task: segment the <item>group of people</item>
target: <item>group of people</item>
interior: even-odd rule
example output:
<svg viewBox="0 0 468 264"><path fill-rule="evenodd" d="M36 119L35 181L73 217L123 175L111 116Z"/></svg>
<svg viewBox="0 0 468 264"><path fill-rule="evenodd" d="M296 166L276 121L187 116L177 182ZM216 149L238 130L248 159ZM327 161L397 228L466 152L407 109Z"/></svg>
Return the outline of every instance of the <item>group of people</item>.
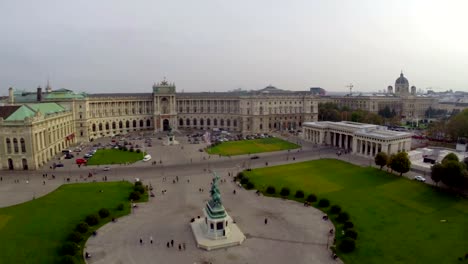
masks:
<svg viewBox="0 0 468 264"><path fill-rule="evenodd" d="M186 245L184 241L183 243L179 243L178 246L179 251L184 250L186 249ZM172 241L166 243L167 248L175 247L174 246L174 240L170 240Z"/></svg>

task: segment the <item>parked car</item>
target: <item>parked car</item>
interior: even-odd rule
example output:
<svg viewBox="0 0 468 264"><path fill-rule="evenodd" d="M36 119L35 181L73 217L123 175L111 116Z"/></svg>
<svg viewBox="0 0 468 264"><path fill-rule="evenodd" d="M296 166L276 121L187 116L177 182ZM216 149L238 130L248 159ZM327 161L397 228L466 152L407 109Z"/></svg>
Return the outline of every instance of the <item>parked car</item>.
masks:
<svg viewBox="0 0 468 264"><path fill-rule="evenodd" d="M66 159L70 159L74 158L74 155L70 153L66 155L65 158Z"/></svg>
<svg viewBox="0 0 468 264"><path fill-rule="evenodd" d="M105 171L110 171L110 167L107 167L107 166L102 169Z"/></svg>
<svg viewBox="0 0 468 264"><path fill-rule="evenodd" d="M81 164L85 164L88 162L86 161L88 160L84 159L78 158L80 159L76 159L76 164L80 165Z"/></svg>
<svg viewBox="0 0 468 264"><path fill-rule="evenodd" d="M64 164L60 163L56 164L55 163L55 167L64 167Z"/></svg>
<svg viewBox="0 0 468 264"><path fill-rule="evenodd" d="M421 182L425 182L426 180L423 176L417 175L419 176L414 176L414 180L420 181Z"/></svg>
<svg viewBox="0 0 468 264"><path fill-rule="evenodd" d="M256 155L254 156L253 156L249 159L259 159L260 157Z"/></svg>

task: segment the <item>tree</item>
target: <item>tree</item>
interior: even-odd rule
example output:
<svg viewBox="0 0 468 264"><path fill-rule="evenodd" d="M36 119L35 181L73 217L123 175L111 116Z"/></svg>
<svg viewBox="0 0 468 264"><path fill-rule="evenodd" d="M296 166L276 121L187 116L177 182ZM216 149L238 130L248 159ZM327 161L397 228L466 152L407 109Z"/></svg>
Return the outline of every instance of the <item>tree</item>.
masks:
<svg viewBox="0 0 468 264"><path fill-rule="evenodd" d="M459 162L459 159L457 155L453 153L450 153L448 154L443 158L442 163L447 163L445 162L452 161Z"/></svg>
<svg viewBox="0 0 468 264"><path fill-rule="evenodd" d="M400 173L400 175L401 177L403 173L405 173L409 171L411 166L411 162L408 157L408 154L405 152L399 152L392 157L390 162L390 166L392 169L393 170Z"/></svg>
<svg viewBox="0 0 468 264"><path fill-rule="evenodd" d="M444 163L443 162L444 171L444 175L441 180L442 180L442 182L448 186L453 187L458 187L462 185L464 181L464 173L465 167L463 163L457 162L453 160L451 160Z"/></svg>
<svg viewBox="0 0 468 264"><path fill-rule="evenodd" d="M439 182L440 182L444 175L444 165L439 163L437 163L431 167L431 178L436 184L437 186Z"/></svg>
<svg viewBox="0 0 468 264"><path fill-rule="evenodd" d="M375 157L375 164L379 166L381 171L383 167L387 165L388 159L388 155L384 152L379 152Z"/></svg>

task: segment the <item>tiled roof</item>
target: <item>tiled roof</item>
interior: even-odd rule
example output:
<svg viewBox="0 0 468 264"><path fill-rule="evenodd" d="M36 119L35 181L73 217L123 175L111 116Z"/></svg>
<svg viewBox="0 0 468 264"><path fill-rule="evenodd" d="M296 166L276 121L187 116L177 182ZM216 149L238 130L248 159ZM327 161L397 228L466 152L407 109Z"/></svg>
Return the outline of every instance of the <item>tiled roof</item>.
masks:
<svg viewBox="0 0 468 264"><path fill-rule="evenodd" d="M7 121L18 121L23 120L28 117L32 117L36 115L37 112L39 112L43 115L45 115L53 113L57 113L65 111L65 108L55 103L38 103L36 104L29 104L18 106L5 106L8 107L15 107L15 109L12 108L9 112L5 119Z"/></svg>
<svg viewBox="0 0 468 264"><path fill-rule="evenodd" d="M22 106L14 105L12 106L0 106L0 118L6 119L7 118Z"/></svg>
<svg viewBox="0 0 468 264"><path fill-rule="evenodd" d="M30 108L24 105L22 105L13 113L7 118L4 120L9 121L18 121L23 120L28 117L31 117L35 115L35 112Z"/></svg>

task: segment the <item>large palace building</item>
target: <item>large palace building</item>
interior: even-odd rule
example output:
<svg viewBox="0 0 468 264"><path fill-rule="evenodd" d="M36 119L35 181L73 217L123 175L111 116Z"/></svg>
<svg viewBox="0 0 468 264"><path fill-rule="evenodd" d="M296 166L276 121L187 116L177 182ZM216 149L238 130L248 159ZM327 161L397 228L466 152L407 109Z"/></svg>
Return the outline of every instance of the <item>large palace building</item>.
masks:
<svg viewBox="0 0 468 264"><path fill-rule="evenodd" d="M34 93L9 90L7 106L0 106L0 143L0 164L3 169L37 169L61 151L78 142L87 142L96 138L138 131L158 131L186 129L197 129L206 130L215 128L247 134L300 129L304 121L317 121L319 99L308 92L296 92L283 90L270 86L257 91L181 93L177 93L175 85L163 81L154 85L151 93L121 93L93 94L77 93L64 89L54 90L48 85L44 92L40 87Z"/></svg>
<svg viewBox="0 0 468 264"><path fill-rule="evenodd" d="M246 134L302 129L303 123L317 121L319 103L332 101L341 106L345 105L353 109L361 109L375 112L388 106L404 118L422 116L429 106L435 107L435 99L416 95L416 87L409 88L408 80L401 74L395 85L395 94L392 87L388 87L388 93L383 96L364 96L322 97L323 92L282 90L271 86L254 91L178 93L174 84L163 81L152 86L152 93L118 93L94 94L78 93L65 89L52 90L48 84L44 91L40 87L34 92L16 91L10 87L8 97L0 108L0 168L5 169L37 169L63 150L79 142L87 142L97 138L138 131L147 131L156 132L168 130L191 129L209 130L215 128Z"/></svg>
<svg viewBox="0 0 468 264"><path fill-rule="evenodd" d="M370 112L377 113L381 110L387 107L403 119L408 120L424 119L426 110L430 107L437 109L438 107L438 99L430 96L417 94L415 85L410 87L408 79L401 73L395 82L395 90L392 86L388 86L385 93L378 93L360 94L362 93L349 94L345 96L336 96L325 98L322 100L334 103L341 107L347 107L354 110L358 109L365 110Z"/></svg>

